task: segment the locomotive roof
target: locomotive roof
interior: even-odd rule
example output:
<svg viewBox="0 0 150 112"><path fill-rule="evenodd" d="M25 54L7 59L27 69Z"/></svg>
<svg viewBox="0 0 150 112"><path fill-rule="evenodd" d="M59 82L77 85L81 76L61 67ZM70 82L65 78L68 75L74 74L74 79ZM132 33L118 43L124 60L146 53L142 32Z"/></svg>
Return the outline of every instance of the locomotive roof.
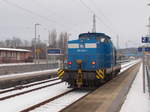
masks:
<svg viewBox="0 0 150 112"><path fill-rule="evenodd" d="M85 36L90 37L99 37L100 36L105 37L111 39L111 37L108 37L110 36L103 34L105 33L83 33L79 35L79 39L81 37L87 37Z"/></svg>

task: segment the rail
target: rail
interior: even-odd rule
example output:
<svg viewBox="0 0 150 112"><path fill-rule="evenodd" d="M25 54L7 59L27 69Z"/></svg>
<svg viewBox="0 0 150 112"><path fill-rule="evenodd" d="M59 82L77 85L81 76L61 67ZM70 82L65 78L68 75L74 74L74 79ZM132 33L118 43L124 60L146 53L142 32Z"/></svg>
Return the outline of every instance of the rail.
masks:
<svg viewBox="0 0 150 112"><path fill-rule="evenodd" d="M150 98L150 71L148 66L146 66L146 70L147 78L147 82L149 95Z"/></svg>
<svg viewBox="0 0 150 112"><path fill-rule="evenodd" d="M20 92L6 96L2 97L0 97L0 101L8 99L14 97L25 94L35 91L45 88L55 85L62 83L62 81L60 81L50 84L39 87L31 89L26 91Z"/></svg>

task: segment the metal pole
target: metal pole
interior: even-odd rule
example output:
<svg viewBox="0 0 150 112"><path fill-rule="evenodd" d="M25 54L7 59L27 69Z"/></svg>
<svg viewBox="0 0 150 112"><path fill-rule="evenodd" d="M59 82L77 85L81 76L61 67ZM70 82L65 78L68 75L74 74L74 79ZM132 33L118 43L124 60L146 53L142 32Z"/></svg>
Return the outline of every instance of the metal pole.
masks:
<svg viewBox="0 0 150 112"><path fill-rule="evenodd" d="M143 51L142 49L143 53L143 93L145 93L145 56L144 52L145 50L145 46L143 46Z"/></svg>
<svg viewBox="0 0 150 112"><path fill-rule="evenodd" d="M34 49L35 53L35 65L36 63L37 55L36 52L36 48L37 50L36 45L37 33L37 25L41 25L37 23L35 25L35 51Z"/></svg>
<svg viewBox="0 0 150 112"><path fill-rule="evenodd" d="M47 67L48 65L48 53L47 44L46 46L46 55Z"/></svg>
<svg viewBox="0 0 150 112"><path fill-rule="evenodd" d="M117 49L119 49L119 37L118 34L116 38L117 40L116 41Z"/></svg>
<svg viewBox="0 0 150 112"><path fill-rule="evenodd" d="M35 65L36 63L36 57L37 59L36 54L36 23L35 25L35 51L34 49L35 53Z"/></svg>
<svg viewBox="0 0 150 112"><path fill-rule="evenodd" d="M148 31L149 37L150 35L150 16L149 18L149 23L147 27L149 28Z"/></svg>
<svg viewBox="0 0 150 112"><path fill-rule="evenodd" d="M40 52L42 51L39 48L40 35L38 35L38 45L37 48L38 48L38 52L37 52L37 60L38 60L38 64L39 64L39 59L40 57L39 57L40 56ZM40 51L39 51L40 50Z"/></svg>
<svg viewBox="0 0 150 112"><path fill-rule="evenodd" d="M95 33L96 31L96 15L94 13L93 18L93 27L92 32Z"/></svg>

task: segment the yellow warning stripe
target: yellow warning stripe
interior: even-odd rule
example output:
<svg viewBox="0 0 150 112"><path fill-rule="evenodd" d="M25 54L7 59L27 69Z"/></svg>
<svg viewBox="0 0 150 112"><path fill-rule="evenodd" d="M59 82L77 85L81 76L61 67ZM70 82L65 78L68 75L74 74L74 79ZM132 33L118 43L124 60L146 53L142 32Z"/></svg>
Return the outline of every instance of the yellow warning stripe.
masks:
<svg viewBox="0 0 150 112"><path fill-rule="evenodd" d="M96 77L97 79L101 79L100 78L97 74Z"/></svg>
<svg viewBox="0 0 150 112"><path fill-rule="evenodd" d="M104 71L103 73L104 69L103 71L99 70L96 70L97 76L96 74L96 78L101 79L99 78L104 79Z"/></svg>
<svg viewBox="0 0 150 112"><path fill-rule="evenodd" d="M101 75L98 75L103 79L105 78Z"/></svg>
<svg viewBox="0 0 150 112"><path fill-rule="evenodd" d="M61 69L62 70L58 70L57 75L61 73L63 70Z"/></svg>
<svg viewBox="0 0 150 112"><path fill-rule="evenodd" d="M99 68L100 75L101 73L104 77L104 70L100 70Z"/></svg>
<svg viewBox="0 0 150 112"><path fill-rule="evenodd" d="M61 72L58 76L59 78L65 73L63 72L65 71Z"/></svg>
<svg viewBox="0 0 150 112"><path fill-rule="evenodd" d="M99 79L103 79L105 78L101 75L96 75L96 78Z"/></svg>

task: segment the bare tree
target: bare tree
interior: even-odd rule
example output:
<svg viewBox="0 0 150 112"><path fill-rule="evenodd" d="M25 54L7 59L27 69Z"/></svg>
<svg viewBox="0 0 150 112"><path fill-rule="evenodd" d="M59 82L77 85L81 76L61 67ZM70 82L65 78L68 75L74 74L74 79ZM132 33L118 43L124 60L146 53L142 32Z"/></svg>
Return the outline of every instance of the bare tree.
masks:
<svg viewBox="0 0 150 112"><path fill-rule="evenodd" d="M5 45L4 41L0 41L0 47L5 47Z"/></svg>
<svg viewBox="0 0 150 112"><path fill-rule="evenodd" d="M5 46L10 47L11 47L12 43L11 45L12 42L11 39L6 39L4 43L5 43Z"/></svg>
<svg viewBox="0 0 150 112"><path fill-rule="evenodd" d="M22 40L21 42L20 38L14 37L12 39L12 47L17 48L17 47L21 47L22 45Z"/></svg>
<svg viewBox="0 0 150 112"><path fill-rule="evenodd" d="M65 33L61 32L58 39L57 43L57 47L63 49L64 47L64 34Z"/></svg>
<svg viewBox="0 0 150 112"><path fill-rule="evenodd" d="M29 41L27 40L25 40L21 43L23 43L22 46L25 47L30 47L31 45Z"/></svg>
<svg viewBox="0 0 150 112"><path fill-rule="evenodd" d="M57 33L55 29L53 30L49 33L49 46L52 48L56 48L57 37Z"/></svg>

